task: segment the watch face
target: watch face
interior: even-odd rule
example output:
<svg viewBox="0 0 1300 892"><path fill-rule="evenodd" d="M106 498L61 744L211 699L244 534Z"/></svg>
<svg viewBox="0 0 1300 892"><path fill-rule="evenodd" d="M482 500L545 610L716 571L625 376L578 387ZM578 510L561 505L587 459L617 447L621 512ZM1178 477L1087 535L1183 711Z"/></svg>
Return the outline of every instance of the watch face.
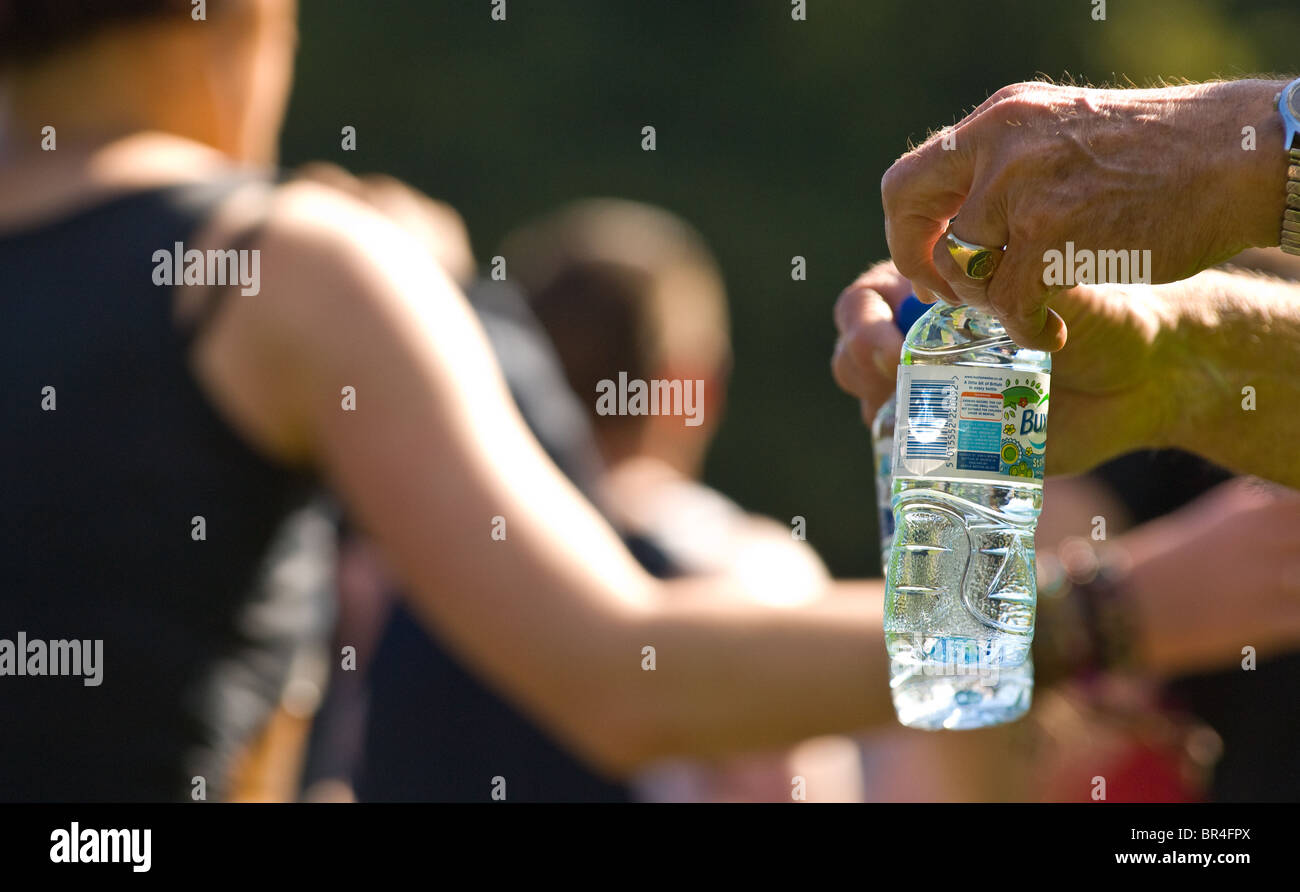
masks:
<svg viewBox="0 0 1300 892"><path fill-rule="evenodd" d="M1286 104L1290 114L1295 120L1300 120L1300 83L1293 83L1287 91L1286 100Z"/></svg>

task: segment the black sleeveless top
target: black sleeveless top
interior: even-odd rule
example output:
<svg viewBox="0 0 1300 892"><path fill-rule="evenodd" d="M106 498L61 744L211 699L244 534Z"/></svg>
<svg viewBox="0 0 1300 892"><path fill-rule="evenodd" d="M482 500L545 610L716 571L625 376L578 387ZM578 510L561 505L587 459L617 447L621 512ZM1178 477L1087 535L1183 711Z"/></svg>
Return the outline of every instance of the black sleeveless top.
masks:
<svg viewBox="0 0 1300 892"><path fill-rule="evenodd" d="M173 319L174 289L153 284L154 252L191 239L217 204L246 179L224 181L132 193L48 224L0 236L0 571L0 799L81 801L191 799L199 776L210 800L222 795L231 758L268 716L304 637L321 629L319 606L327 595L319 574L270 572L289 549L324 556L326 529L304 509L314 492L309 478L265 461L227 426L200 391L187 363L193 333L179 330ZM57 641L93 642L81 652L93 658L95 640L103 643L99 685L87 685L85 676L17 675L15 662L40 670L33 651L46 651L46 672ZM206 524L205 539L194 538L197 516ZM28 653L15 653L22 637Z"/></svg>

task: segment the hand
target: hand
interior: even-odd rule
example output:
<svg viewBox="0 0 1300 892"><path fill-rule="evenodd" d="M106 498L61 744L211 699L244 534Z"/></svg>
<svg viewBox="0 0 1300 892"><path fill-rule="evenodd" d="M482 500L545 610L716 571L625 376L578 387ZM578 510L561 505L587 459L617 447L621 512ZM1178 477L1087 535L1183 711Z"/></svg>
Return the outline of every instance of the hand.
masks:
<svg viewBox="0 0 1300 892"><path fill-rule="evenodd" d="M1218 487L1177 512L1144 525L1122 537L1117 543L1133 564L1125 582L1134 603L1141 663L1157 671L1184 672L1233 665L1242 660L1242 647L1255 646L1261 660L1300 645L1300 493L1240 477Z"/></svg>
<svg viewBox="0 0 1300 892"><path fill-rule="evenodd" d="M354 175L336 165L314 161L293 171L295 179L311 180L345 193L375 208L415 236L437 260L453 280L463 285L472 281L476 266L466 225L460 215L449 205L431 198L396 178L380 174Z"/></svg>
<svg viewBox="0 0 1300 892"><path fill-rule="evenodd" d="M870 426L878 409L894 393L896 373L900 358L902 338L893 320L896 309L912 290L912 284L900 274L891 261L882 261L863 273L839 296L834 309L834 318L839 335L832 358L832 373L840 388L859 398L863 422Z"/></svg>
<svg viewBox="0 0 1300 892"><path fill-rule="evenodd" d="M1174 424L1180 390L1171 385L1176 365L1166 344L1176 325L1176 306L1185 299L1183 284L1155 288L1113 285L1075 288L1058 296L1057 307L1074 332L1068 345L1053 357L1047 471L1052 474L1075 473L1134 449L1164 444ZM839 296L834 313L839 335L832 362L833 375L842 388L860 399L863 419L869 424L877 409L893 392L902 340L892 320L894 310L913 287L888 260L865 272Z"/></svg>
<svg viewBox="0 0 1300 892"><path fill-rule="evenodd" d="M901 272L920 286L918 297L935 296L995 312L1018 344L1051 351L1065 343L1066 322L1046 306L1053 289L1044 283L1048 250L1066 251L1066 241L1093 252L1150 250L1150 282L1163 283L1185 278L1250 246L1277 245L1283 212L1286 157L1281 149L1282 125L1274 103L1283 82L1248 80L1144 90L1101 90L1037 83L1004 87L955 126L938 133L893 164L881 181L886 233L891 254ZM943 235L950 222L955 236L987 247L1006 246L1006 254L990 279L981 283L966 277L949 255ZM1256 151L1243 148L1243 127L1254 127Z"/></svg>

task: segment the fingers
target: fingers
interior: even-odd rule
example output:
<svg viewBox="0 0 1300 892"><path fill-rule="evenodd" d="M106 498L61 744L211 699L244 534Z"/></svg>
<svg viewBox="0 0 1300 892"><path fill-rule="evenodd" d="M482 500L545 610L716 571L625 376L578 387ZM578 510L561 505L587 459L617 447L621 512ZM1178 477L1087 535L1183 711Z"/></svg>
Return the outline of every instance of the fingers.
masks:
<svg viewBox="0 0 1300 892"><path fill-rule="evenodd" d="M932 249L932 258L936 269L945 279L960 302L983 310L990 310L988 293L991 279L975 279L952 257L947 232L965 242L997 251L1007 246L1009 239L1009 228L1002 206L990 200L986 192L976 186L961 207L960 215L950 221L943 237L938 240ZM1004 256L999 258L998 270L1003 266Z"/></svg>
<svg viewBox="0 0 1300 892"><path fill-rule="evenodd" d="M891 329L901 350L901 338L893 324L893 307L880 291L863 283L874 271L869 271L844 290L839 296L834 307L834 317L837 328L841 335L856 333L858 329L879 327ZM885 287L896 294L900 286L889 282ZM892 360L897 363L898 350ZM909 292L904 291L898 302Z"/></svg>
<svg viewBox="0 0 1300 892"><path fill-rule="evenodd" d="M476 265L466 224L463 219L450 205L430 198L397 178L384 174L366 174L357 176L336 165L323 162L310 162L294 170L294 178L310 180L333 188L375 209L416 237L446 271L458 282L466 283L472 280Z"/></svg>
<svg viewBox="0 0 1300 892"><path fill-rule="evenodd" d="M1011 337L1023 346L1050 351L1063 347L1067 328L1059 315L1047 308L1048 291L1042 280L1043 263L1031 253L1019 252L1010 239L1006 196L990 190L995 178L990 173L1006 165L1000 150L1006 146L1006 115L991 115L988 110L1006 105L1011 112L1021 107L1012 104L1033 85L1018 84L1002 89L960 123L894 162L881 181L888 247L900 273L914 283L918 297L929 302L934 294L951 304L965 304L997 314ZM990 279L974 280L950 255L945 234L948 230L964 241L993 249L1006 246L1006 253Z"/></svg>
<svg viewBox="0 0 1300 892"><path fill-rule="evenodd" d="M298 180L308 180L328 186L356 198L363 198L363 187L360 180L342 167L331 163L315 161L303 164L293 170L292 177Z"/></svg>
<svg viewBox="0 0 1300 892"><path fill-rule="evenodd" d="M940 221L918 215L891 214L886 210L885 224L886 238L891 256L902 274L915 285L918 297L929 303L937 297L952 303L961 303L945 279L935 267L931 254L934 245L938 242L946 227L946 220Z"/></svg>
<svg viewBox="0 0 1300 892"><path fill-rule="evenodd" d="M894 393L897 362L895 353L895 368L887 374L874 361L874 351L869 343L865 344L860 341L860 336L844 335L837 342L832 361L832 372L837 384L848 393L861 401L863 420L869 424L880 406Z"/></svg>
<svg viewBox="0 0 1300 892"><path fill-rule="evenodd" d="M360 179L366 190L366 199L392 219L417 236L432 252L440 264L456 280L463 283L472 280L475 264L467 227L462 217L448 204L432 199L396 178L380 174L369 174Z"/></svg>
<svg viewBox="0 0 1300 892"><path fill-rule="evenodd" d="M945 148L945 138L938 135L898 160L885 173L881 185L886 237L891 256L901 274L919 287L954 301L958 298L946 280L934 266L932 250L943 234L950 219L957 214L967 196L974 174L973 154L962 142L959 132L952 148Z"/></svg>
<svg viewBox="0 0 1300 892"><path fill-rule="evenodd" d="M1028 277L1041 276L1040 266L1025 262L1023 253L1007 250L989 279L980 281L969 278L950 254L945 239L935 246L932 260L944 276L949 278L959 298L955 303L968 305L995 314L1010 336L1022 347L1053 352L1062 348L1066 339L1066 326L1061 315L1046 306L1047 293L1039 278L1037 286L1020 284ZM977 240L958 235L962 240L988 246L995 242Z"/></svg>
<svg viewBox="0 0 1300 892"><path fill-rule="evenodd" d="M945 235L936 242L932 249L932 261L937 271L948 282L955 298L943 298L951 305L966 305L985 310L991 310L986 291L988 284L988 279L981 280L970 278L952 255L946 231ZM975 238L957 232L956 220L948 229L958 238L970 243L999 249L1003 243L995 240L991 237Z"/></svg>
<svg viewBox="0 0 1300 892"><path fill-rule="evenodd" d="M912 284L900 274L891 260L885 260L874 265L857 277L842 293L835 310L837 327L842 331L857 318L857 304L851 299L846 301L845 296L851 293L865 290L873 292L884 300L893 313L912 291ZM841 310L849 311L849 315L841 317Z"/></svg>
<svg viewBox="0 0 1300 892"><path fill-rule="evenodd" d="M840 333L832 359L832 374L841 388L863 401L864 418L870 418L878 407L892 394L902 342L902 338L893 321L893 309L881 293L862 284L865 279L861 278L842 293L836 304L834 313L837 327ZM892 295L897 294L900 283L889 281L883 285ZM870 277L874 270L863 275Z"/></svg>

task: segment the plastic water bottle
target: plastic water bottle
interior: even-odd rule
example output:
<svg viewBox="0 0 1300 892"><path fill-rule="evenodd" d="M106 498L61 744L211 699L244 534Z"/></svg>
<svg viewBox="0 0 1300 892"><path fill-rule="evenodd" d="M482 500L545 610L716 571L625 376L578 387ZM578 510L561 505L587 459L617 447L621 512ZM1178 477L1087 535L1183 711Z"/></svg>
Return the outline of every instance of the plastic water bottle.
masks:
<svg viewBox="0 0 1300 892"><path fill-rule="evenodd" d="M894 534L886 571L885 639L890 657L891 692L897 716L903 725L928 729L973 728L1013 721L1030 707L1033 673L1030 653L1036 606L1034 530L1041 507L1051 355L1018 347L993 316L973 309L938 303L915 322L904 339L897 385L891 495Z"/></svg>
<svg viewBox="0 0 1300 892"><path fill-rule="evenodd" d="M891 395L882 405L873 419L872 432L878 518L878 528L881 540L881 560L882 570L887 573L889 555L893 540L894 520L891 500L896 398ZM902 335L906 336L912 326L929 308L913 294L909 294L895 310L895 323Z"/></svg>

